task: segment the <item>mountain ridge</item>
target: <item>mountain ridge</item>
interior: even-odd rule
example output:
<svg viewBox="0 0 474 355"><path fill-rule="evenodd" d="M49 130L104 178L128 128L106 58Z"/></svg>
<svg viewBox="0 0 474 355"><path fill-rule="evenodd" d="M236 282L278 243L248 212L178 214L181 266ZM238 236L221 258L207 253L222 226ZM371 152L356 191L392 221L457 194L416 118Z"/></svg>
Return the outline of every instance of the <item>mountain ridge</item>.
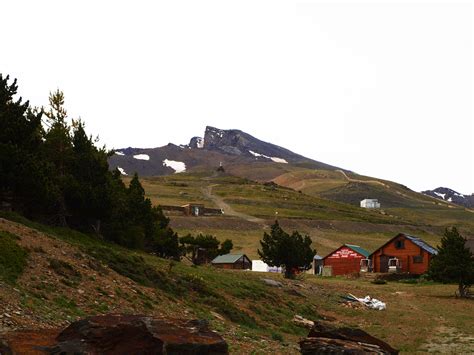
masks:
<svg viewBox="0 0 474 355"><path fill-rule="evenodd" d="M132 148L132 147L116 149L114 155L109 158L110 169L119 169L123 175L129 175L135 172L142 176L154 176L167 175L200 167L215 169L221 164L225 165L262 163L275 164L286 164L309 167L315 169L334 170L338 169L347 170L308 158L277 145L263 141L247 133L237 129L225 130L210 126L206 126L203 137L196 136L192 137L187 145L179 145L171 143L161 147L151 148ZM174 169L179 162L182 169Z"/></svg>

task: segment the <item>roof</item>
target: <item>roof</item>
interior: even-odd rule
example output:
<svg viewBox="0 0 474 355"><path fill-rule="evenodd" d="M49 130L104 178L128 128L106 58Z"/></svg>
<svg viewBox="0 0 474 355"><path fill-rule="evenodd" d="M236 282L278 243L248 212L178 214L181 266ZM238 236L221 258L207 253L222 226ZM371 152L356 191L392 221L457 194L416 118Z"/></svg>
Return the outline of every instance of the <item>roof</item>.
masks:
<svg viewBox="0 0 474 355"><path fill-rule="evenodd" d="M371 254L368 251L357 245L347 244L343 244L347 247L348 247L353 250L366 257L367 257Z"/></svg>
<svg viewBox="0 0 474 355"><path fill-rule="evenodd" d="M391 242L396 238L400 236L403 236L412 242L416 245L420 247L420 248L433 255L437 255L438 253L437 249L431 246L424 241L420 238L403 233L399 233L374 251L371 255L375 254L377 251L384 247Z"/></svg>
<svg viewBox="0 0 474 355"><path fill-rule="evenodd" d="M343 247L345 247L349 248L357 253L362 255L367 258L370 254L368 251L357 245L349 244L344 244L328 254L322 259L324 259L326 258L337 251Z"/></svg>
<svg viewBox="0 0 474 355"><path fill-rule="evenodd" d="M218 256L216 258L211 261L211 263L216 264L221 264L234 263L238 260L243 256L247 258L248 260L248 257L244 254L226 254Z"/></svg>
<svg viewBox="0 0 474 355"><path fill-rule="evenodd" d="M437 249L436 249L428 244L420 238L408 235L405 234L405 237L410 240L415 244L424 250L433 255L437 255L438 253Z"/></svg>

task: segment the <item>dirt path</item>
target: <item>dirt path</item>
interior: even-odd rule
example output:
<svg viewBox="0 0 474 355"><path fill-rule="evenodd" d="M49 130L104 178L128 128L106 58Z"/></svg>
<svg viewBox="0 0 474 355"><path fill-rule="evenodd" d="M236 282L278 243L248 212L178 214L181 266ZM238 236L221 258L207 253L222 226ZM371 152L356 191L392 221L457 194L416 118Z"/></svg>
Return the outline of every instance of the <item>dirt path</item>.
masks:
<svg viewBox="0 0 474 355"><path fill-rule="evenodd" d="M346 180L350 182L369 183L380 185L386 188L390 188L390 186L377 180L362 180L350 178L343 170L335 170L338 172L342 174Z"/></svg>
<svg viewBox="0 0 474 355"><path fill-rule="evenodd" d="M240 218L247 220L247 221L256 223L261 225L265 227L267 226L266 221L263 219L259 218L236 211L220 197L212 193L212 188L218 184L209 185L201 189L205 197L213 201L219 208L223 210L226 215L234 216Z"/></svg>

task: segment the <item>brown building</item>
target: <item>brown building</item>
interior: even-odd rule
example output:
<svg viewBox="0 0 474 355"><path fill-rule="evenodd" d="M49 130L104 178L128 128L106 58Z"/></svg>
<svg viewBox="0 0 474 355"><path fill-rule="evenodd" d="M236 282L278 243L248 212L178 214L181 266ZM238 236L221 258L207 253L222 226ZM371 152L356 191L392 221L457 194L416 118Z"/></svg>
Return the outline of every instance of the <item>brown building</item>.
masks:
<svg viewBox="0 0 474 355"><path fill-rule="evenodd" d="M224 254L226 255L221 255L212 260L211 263L215 267L227 269L243 269L247 270L247 269L251 270L252 266L251 260L244 254Z"/></svg>
<svg viewBox="0 0 474 355"><path fill-rule="evenodd" d="M414 274L424 274L428 269L431 258L437 254L437 250L419 238L405 234L400 233L388 241L370 255L373 271L382 273L391 272L400 272Z"/></svg>
<svg viewBox="0 0 474 355"><path fill-rule="evenodd" d="M368 261L369 252L357 245L345 244L327 255L327 256L323 258L323 275L331 276L344 275L368 270L361 270L361 267L364 263L364 261Z"/></svg>

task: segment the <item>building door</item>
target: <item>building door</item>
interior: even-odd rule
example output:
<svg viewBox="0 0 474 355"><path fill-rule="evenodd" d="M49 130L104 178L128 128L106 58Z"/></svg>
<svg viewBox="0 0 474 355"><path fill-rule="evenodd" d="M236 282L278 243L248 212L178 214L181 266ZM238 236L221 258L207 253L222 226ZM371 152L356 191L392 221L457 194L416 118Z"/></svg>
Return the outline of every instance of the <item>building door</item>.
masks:
<svg viewBox="0 0 474 355"><path fill-rule="evenodd" d="M389 272L388 271L388 266L389 256L383 255L381 255L380 258L380 272L385 273Z"/></svg>

